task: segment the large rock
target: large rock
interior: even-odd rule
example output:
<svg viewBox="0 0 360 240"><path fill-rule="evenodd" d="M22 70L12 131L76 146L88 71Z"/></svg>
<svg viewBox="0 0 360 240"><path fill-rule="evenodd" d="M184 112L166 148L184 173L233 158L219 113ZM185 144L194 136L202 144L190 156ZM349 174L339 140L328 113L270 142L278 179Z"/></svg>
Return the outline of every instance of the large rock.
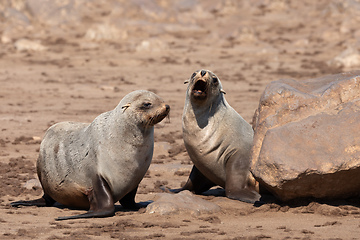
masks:
<svg viewBox="0 0 360 240"><path fill-rule="evenodd" d="M260 100L259 106L254 116L253 125L255 131L251 171L260 184L280 199L284 201L304 197L327 198L344 198L352 196L359 196L360 192L360 70L336 75L332 75L320 78L301 81L291 80L281 80L273 82L267 86Z"/></svg>

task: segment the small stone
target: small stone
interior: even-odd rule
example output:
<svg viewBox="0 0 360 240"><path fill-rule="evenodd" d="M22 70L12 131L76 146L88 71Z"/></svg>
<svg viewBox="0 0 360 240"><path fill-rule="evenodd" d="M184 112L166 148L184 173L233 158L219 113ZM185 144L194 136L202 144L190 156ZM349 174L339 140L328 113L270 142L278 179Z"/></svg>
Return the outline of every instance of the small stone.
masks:
<svg viewBox="0 0 360 240"><path fill-rule="evenodd" d="M114 41L116 42L120 40L126 39L128 36L127 32L128 31L119 29L116 27L111 25L105 24L99 24L101 25L96 25L91 28L88 29L85 35L85 39L97 42L106 41Z"/></svg>
<svg viewBox="0 0 360 240"><path fill-rule="evenodd" d="M40 42L26 39L18 39L14 44L15 48L19 51L42 51L47 50L47 47L43 46Z"/></svg>
<svg viewBox="0 0 360 240"><path fill-rule="evenodd" d="M39 180L37 179L32 179L30 180L29 180L25 183L24 183L22 187L23 187L30 190L32 189L36 189L41 188L41 184Z"/></svg>
<svg viewBox="0 0 360 240"><path fill-rule="evenodd" d="M181 211L188 211L192 213L190 214L198 215L202 213L212 213L220 211L220 207L216 204L207 201L197 197L189 191L186 190L176 194L166 193L159 193L158 196L159 198L152 203L147 206L146 211L148 213L156 213L164 215L175 213Z"/></svg>

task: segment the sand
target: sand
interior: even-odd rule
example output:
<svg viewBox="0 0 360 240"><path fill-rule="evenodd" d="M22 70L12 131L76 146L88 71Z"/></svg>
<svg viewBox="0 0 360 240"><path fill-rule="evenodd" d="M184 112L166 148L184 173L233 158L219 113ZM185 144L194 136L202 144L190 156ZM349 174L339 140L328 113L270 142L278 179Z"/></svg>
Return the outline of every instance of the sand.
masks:
<svg viewBox="0 0 360 240"><path fill-rule="evenodd" d="M101 113L113 109L126 94L136 89L145 89L158 93L171 107L170 117L155 127L155 150L151 167L139 187L136 200L145 206L156 198L161 186L177 188L186 181L192 166L182 141L181 118L187 86L182 83L195 71L202 68L211 70L221 79L229 104L250 123L260 97L267 84L281 78L306 79L360 68L359 43L360 4L356 1L255 1L141 1L80 1L64 1L60 4L24 1L0 2L0 239L264 239L358 239L360 235L360 207L358 199L346 200L318 201L307 199L290 203L272 202L259 206L228 199L220 194L197 195L201 198L219 205L222 211L215 213L195 213L184 211L168 215L150 214L143 209L136 211L125 211L117 202L115 217L55 222L54 218L85 212L59 205L46 208L29 207L13 208L8 205L12 201L37 198L43 194L38 185L23 186L28 180L37 179L35 166L41 140L47 128L56 122L67 121L90 122Z"/></svg>

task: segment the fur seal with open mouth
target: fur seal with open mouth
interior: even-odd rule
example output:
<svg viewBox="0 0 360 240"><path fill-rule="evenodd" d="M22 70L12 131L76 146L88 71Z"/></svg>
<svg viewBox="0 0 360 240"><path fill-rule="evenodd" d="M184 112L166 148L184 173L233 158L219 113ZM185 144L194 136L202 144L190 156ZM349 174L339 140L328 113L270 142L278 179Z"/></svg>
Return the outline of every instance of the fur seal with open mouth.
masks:
<svg viewBox="0 0 360 240"><path fill-rule="evenodd" d="M148 169L152 159L154 143L154 125L161 121L168 115L170 108L160 97L150 91L140 90L130 93L125 96L114 110L101 114L91 124L70 122L63 122L55 124L48 129L41 143L39 155L37 162L37 171L44 193L42 198L29 201L19 201L11 203L12 206L29 205L42 206L51 206L56 202L72 207L89 209L87 213L78 215L58 218L56 220L113 216L115 211L114 203L119 201L124 208L136 208L135 195L139 184Z"/></svg>
<svg viewBox="0 0 360 240"><path fill-rule="evenodd" d="M177 192L184 190L189 190L197 193L201 193L216 185L223 187L228 198L239 200L252 203L260 200L260 195L256 190L255 181L250 172L250 153L253 141L253 129L227 102L224 97L224 92L219 78L213 73L207 70L200 70L193 73L190 79L184 83L189 83L187 90L182 122L183 124L183 137L186 149L194 165L187 182L184 187L170 191Z"/></svg>

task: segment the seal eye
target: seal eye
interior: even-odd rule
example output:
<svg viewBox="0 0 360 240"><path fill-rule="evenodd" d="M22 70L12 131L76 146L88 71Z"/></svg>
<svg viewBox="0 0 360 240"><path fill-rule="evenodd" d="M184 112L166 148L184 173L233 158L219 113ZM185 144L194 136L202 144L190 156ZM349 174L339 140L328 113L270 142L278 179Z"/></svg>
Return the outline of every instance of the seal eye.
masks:
<svg viewBox="0 0 360 240"><path fill-rule="evenodd" d="M194 78L196 76L196 72L194 72L191 77L192 78Z"/></svg>
<svg viewBox="0 0 360 240"><path fill-rule="evenodd" d="M214 84L215 82L215 84L218 83L218 78L217 77L213 77L212 79Z"/></svg>
<svg viewBox="0 0 360 240"><path fill-rule="evenodd" d="M152 106L153 105L149 102L144 102L141 107L141 109L150 109Z"/></svg>

